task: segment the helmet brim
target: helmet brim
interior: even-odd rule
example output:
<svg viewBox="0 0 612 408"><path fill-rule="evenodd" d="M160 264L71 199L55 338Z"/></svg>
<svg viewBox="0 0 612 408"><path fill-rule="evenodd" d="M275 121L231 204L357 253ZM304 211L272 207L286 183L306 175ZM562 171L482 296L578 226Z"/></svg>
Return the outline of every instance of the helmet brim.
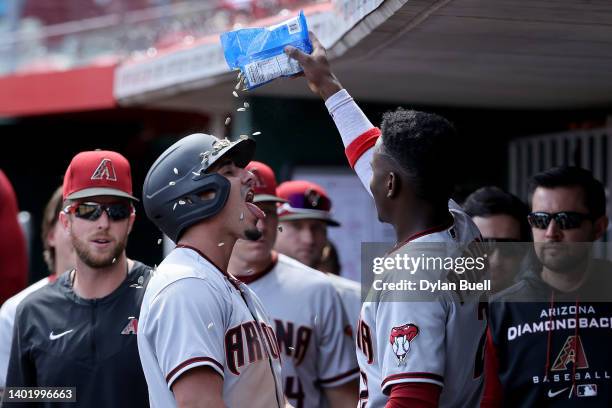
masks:
<svg viewBox="0 0 612 408"><path fill-rule="evenodd" d="M240 139L233 142L228 146L220 150L211 156L208 162L208 167L212 166L217 161L221 158L230 155L237 167L244 168L251 161L255 153L256 142L252 139Z"/></svg>

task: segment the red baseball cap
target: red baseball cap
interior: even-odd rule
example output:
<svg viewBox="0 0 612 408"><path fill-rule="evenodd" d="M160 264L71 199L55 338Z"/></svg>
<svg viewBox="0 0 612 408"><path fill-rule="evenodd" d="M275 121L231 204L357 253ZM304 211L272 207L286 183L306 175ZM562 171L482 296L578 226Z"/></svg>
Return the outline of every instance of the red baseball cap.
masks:
<svg viewBox="0 0 612 408"><path fill-rule="evenodd" d="M317 184L308 181L300 180L294 180L281 183L276 190L276 195L288 202L278 208L279 221L287 221L303 219L317 219L325 221L330 226L340 226L340 223L331 217L331 201L325 189Z"/></svg>
<svg viewBox="0 0 612 408"><path fill-rule="evenodd" d="M117 152L99 150L78 153L72 160L64 177L63 190L63 199L77 199L103 195L127 198L138 201L132 194L132 184L130 164L126 158Z"/></svg>
<svg viewBox="0 0 612 408"><path fill-rule="evenodd" d="M253 173L255 181L254 184L254 190L255 196L253 201L254 203L261 202L279 202L284 203L287 201L278 197L276 194L277 183L275 175L272 169L267 165L261 162L256 161L252 161L244 168L252 173Z"/></svg>

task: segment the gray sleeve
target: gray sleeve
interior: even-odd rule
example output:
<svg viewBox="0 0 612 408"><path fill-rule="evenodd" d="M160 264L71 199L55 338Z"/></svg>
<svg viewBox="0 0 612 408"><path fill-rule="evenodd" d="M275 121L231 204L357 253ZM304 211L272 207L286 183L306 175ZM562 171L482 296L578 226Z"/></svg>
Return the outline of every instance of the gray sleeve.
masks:
<svg viewBox="0 0 612 408"><path fill-rule="evenodd" d="M327 306L319 310L320 321L315 326L319 352L317 366L318 383L323 387L335 387L357 378L359 374L355 348L351 327L343 307L340 297L334 288L330 284L322 293L321 305Z"/></svg>

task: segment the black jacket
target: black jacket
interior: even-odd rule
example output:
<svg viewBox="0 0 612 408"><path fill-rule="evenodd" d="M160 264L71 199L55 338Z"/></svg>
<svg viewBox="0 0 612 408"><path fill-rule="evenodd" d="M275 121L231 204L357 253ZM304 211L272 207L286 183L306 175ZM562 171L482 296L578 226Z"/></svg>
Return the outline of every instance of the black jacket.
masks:
<svg viewBox="0 0 612 408"><path fill-rule="evenodd" d="M136 332L141 303L150 277L151 268L136 261L126 279L114 292L104 298L89 300L80 298L72 290L69 273L65 273L55 282L27 296L17 309L6 387L30 386L76 387L77 403L18 403L18 407L149 407L147 386L138 354ZM6 403L7 394L5 391L4 406L14 406Z"/></svg>
<svg viewBox="0 0 612 408"><path fill-rule="evenodd" d="M539 273L532 273L515 285L503 291L491 299L490 312L490 332L495 349L487 351L497 356L499 366L497 373L503 389L503 407L612 407L612 301L612 263L595 259L591 265L588 279L579 290L572 293L560 293L541 280Z"/></svg>

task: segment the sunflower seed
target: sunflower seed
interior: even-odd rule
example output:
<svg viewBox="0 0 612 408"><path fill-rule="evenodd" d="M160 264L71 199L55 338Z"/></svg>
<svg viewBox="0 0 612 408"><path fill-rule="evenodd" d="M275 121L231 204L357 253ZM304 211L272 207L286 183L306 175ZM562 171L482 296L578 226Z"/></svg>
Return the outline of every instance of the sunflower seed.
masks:
<svg viewBox="0 0 612 408"><path fill-rule="evenodd" d="M243 104L245 108L249 108L250 104L248 102L244 102L244 104Z"/></svg>
<svg viewBox="0 0 612 408"><path fill-rule="evenodd" d="M254 136L262 135L261 134L261 132L259 131L257 131L251 134Z"/></svg>
<svg viewBox="0 0 612 408"><path fill-rule="evenodd" d="M242 212L241 211L240 220L243 220L244 218L244 213Z"/></svg>
<svg viewBox="0 0 612 408"><path fill-rule="evenodd" d="M236 84L234 89L236 90L240 90L239 89L241 85L242 80L240 79L237 84Z"/></svg>
<svg viewBox="0 0 612 408"><path fill-rule="evenodd" d="M112 263L112 264L116 263L116 258L113 258Z"/></svg>
<svg viewBox="0 0 612 408"><path fill-rule="evenodd" d="M232 91L232 95L237 98L238 98L238 93L236 91Z"/></svg>
<svg viewBox="0 0 612 408"><path fill-rule="evenodd" d="M200 176L200 173L194 172L191 173L196 176Z"/></svg>
<svg viewBox="0 0 612 408"><path fill-rule="evenodd" d="M162 238L160 238L157 240L157 244L160 245L162 242L163 241Z"/></svg>
<svg viewBox="0 0 612 408"><path fill-rule="evenodd" d="M209 329L210 329L215 325L211 322L210 322L207 327Z"/></svg>
<svg viewBox="0 0 612 408"><path fill-rule="evenodd" d="M218 247L220 247L224 246L224 242L219 242L218 245Z"/></svg>
<svg viewBox="0 0 612 408"><path fill-rule="evenodd" d="M180 174L178 173L178 169L176 168L175 168L173 170L176 175Z"/></svg>
<svg viewBox="0 0 612 408"><path fill-rule="evenodd" d="M231 122L231 117L227 117L225 120L225 124L226 126L230 124L229 123Z"/></svg>
<svg viewBox="0 0 612 408"><path fill-rule="evenodd" d="M183 200L179 200L179 205L183 205L187 203Z"/></svg>
<svg viewBox="0 0 612 408"><path fill-rule="evenodd" d="M240 140L245 140L249 138L247 135L240 135Z"/></svg>
<svg viewBox="0 0 612 408"><path fill-rule="evenodd" d="M293 351L295 351L295 348L293 347L289 347L287 348Z"/></svg>
<svg viewBox="0 0 612 408"><path fill-rule="evenodd" d="M240 112L244 112L246 109L242 107L240 108L238 108L237 111Z"/></svg>
<svg viewBox="0 0 612 408"><path fill-rule="evenodd" d="M174 186L176 183L174 181L170 181L169 184L170 186Z"/></svg>
<svg viewBox="0 0 612 408"><path fill-rule="evenodd" d="M174 203L173 208L173 212L175 210L178 203Z"/></svg>

